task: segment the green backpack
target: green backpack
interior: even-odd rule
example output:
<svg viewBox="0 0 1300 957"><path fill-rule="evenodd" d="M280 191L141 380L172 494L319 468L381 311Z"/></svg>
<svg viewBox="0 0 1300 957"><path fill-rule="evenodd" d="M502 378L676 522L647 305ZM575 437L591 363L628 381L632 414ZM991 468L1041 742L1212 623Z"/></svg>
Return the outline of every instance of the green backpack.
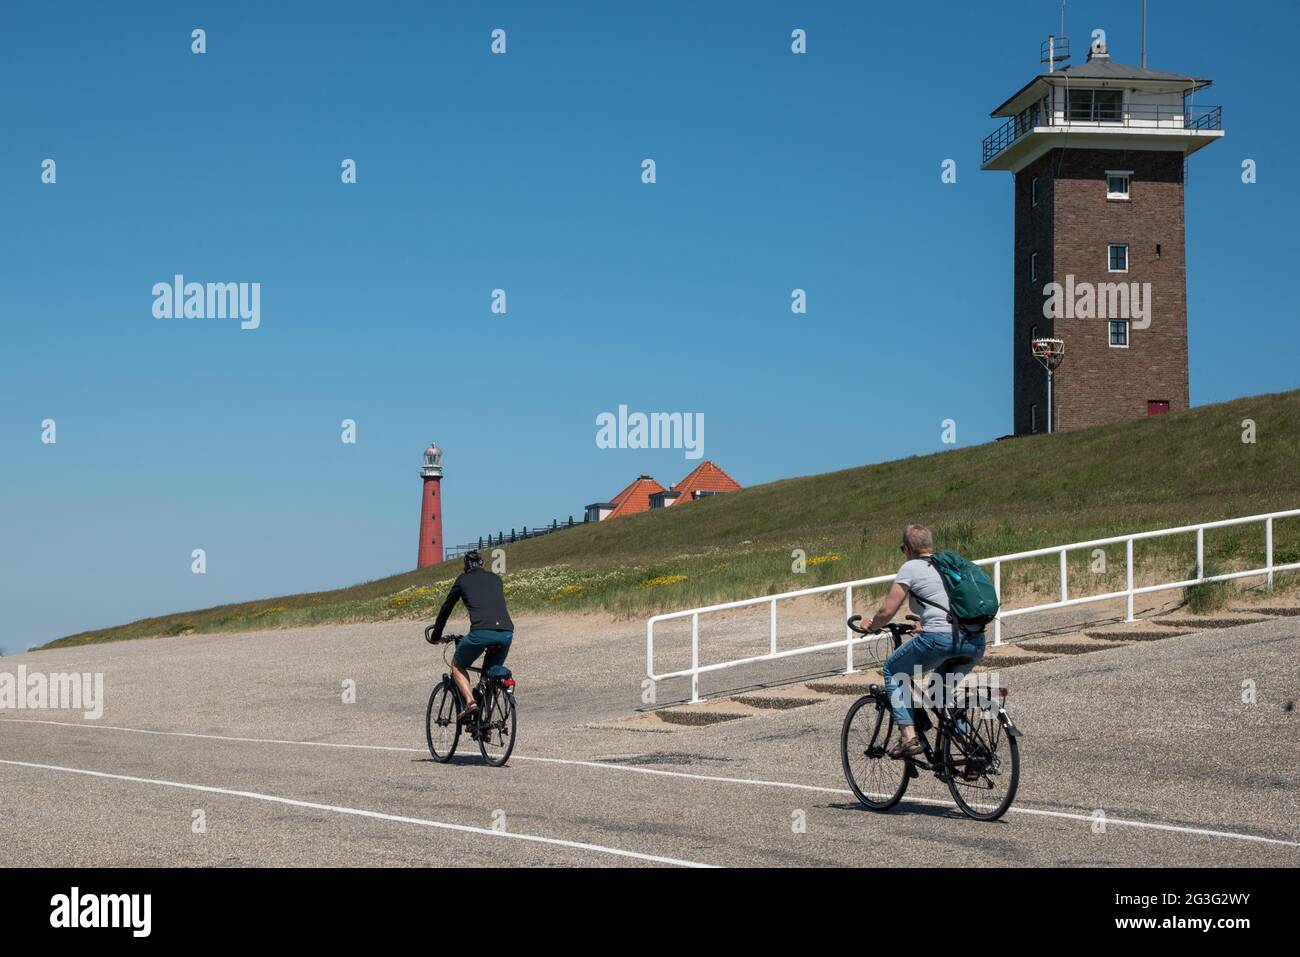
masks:
<svg viewBox="0 0 1300 957"><path fill-rule="evenodd" d="M945 609L956 624L971 630L980 629L995 618L1000 606L998 596L991 580L981 568L959 554L951 551L943 551L925 558L938 573L949 600L949 607ZM940 606L914 595L922 603Z"/></svg>

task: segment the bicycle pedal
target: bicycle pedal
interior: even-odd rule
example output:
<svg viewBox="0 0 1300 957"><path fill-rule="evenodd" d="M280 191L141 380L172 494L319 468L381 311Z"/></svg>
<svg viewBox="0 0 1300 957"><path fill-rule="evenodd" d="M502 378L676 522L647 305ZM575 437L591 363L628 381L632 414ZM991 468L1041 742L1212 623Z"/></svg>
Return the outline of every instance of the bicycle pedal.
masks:
<svg viewBox="0 0 1300 957"><path fill-rule="evenodd" d="M908 778L915 778L919 777L919 772L914 763L908 762L907 767Z"/></svg>

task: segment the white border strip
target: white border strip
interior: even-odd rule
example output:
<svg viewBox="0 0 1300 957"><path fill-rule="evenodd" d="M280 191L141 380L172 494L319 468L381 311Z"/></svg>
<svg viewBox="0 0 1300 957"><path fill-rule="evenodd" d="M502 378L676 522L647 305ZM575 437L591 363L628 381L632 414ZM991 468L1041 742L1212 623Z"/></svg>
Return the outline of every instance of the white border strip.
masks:
<svg viewBox="0 0 1300 957"><path fill-rule="evenodd" d="M510 832L390 814L368 810L309 802L256 792L117 774L84 769L11 760L0 759L0 765L4 765L76 774L93 777L246 798L300 808L441 829L471 834L524 841L606 854L654 863L692 868L709 868L715 866L700 863L624 850L598 845L522 833Z"/></svg>
<svg viewBox="0 0 1300 957"><path fill-rule="evenodd" d="M513 760L593 768L718 783L797 790L853 797L851 790L798 783L699 774L586 760L514 755ZM88 723L0 717L0 721L48 725L154 735L184 737L233 742L413 753L426 753L422 748L229 736L189 732L151 730ZM1300 842L1235 832L1107 817L1104 824L1247 841L1300 848ZM1094 815L1014 806L1006 813L1079 821L1091 824L1095 821ZM954 802L935 799L909 798L914 803L955 808Z"/></svg>

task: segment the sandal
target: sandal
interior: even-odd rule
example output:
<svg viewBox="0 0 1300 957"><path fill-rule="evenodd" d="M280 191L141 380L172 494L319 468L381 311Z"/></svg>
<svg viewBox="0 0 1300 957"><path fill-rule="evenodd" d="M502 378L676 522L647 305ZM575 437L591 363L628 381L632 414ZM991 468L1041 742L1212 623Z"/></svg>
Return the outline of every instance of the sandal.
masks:
<svg viewBox="0 0 1300 957"><path fill-rule="evenodd" d="M909 742L901 740L892 748L887 752L889 757L893 759L904 759L909 758L919 753L923 750L919 736Z"/></svg>
<svg viewBox="0 0 1300 957"><path fill-rule="evenodd" d="M459 724L466 724L477 717L480 709L477 704L472 704L462 711L459 717Z"/></svg>

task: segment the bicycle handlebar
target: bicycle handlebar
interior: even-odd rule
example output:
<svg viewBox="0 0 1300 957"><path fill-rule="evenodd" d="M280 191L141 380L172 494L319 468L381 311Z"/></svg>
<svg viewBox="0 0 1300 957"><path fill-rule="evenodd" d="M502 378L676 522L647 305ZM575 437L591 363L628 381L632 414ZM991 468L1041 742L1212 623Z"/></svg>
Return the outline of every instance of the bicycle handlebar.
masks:
<svg viewBox="0 0 1300 957"><path fill-rule="evenodd" d="M424 634L425 640L431 644L457 642L464 636L458 635L445 635L440 639L435 639L432 634L436 626L430 625L424 629Z"/></svg>
<svg viewBox="0 0 1300 957"><path fill-rule="evenodd" d="M910 624L888 623L883 630L888 630L896 637L900 635L911 633L916 629ZM847 619L846 625L853 631L862 635L873 634L868 630L860 627L855 623L861 620L862 615L855 615ZM917 617L909 614L906 618L911 621L918 621Z"/></svg>

